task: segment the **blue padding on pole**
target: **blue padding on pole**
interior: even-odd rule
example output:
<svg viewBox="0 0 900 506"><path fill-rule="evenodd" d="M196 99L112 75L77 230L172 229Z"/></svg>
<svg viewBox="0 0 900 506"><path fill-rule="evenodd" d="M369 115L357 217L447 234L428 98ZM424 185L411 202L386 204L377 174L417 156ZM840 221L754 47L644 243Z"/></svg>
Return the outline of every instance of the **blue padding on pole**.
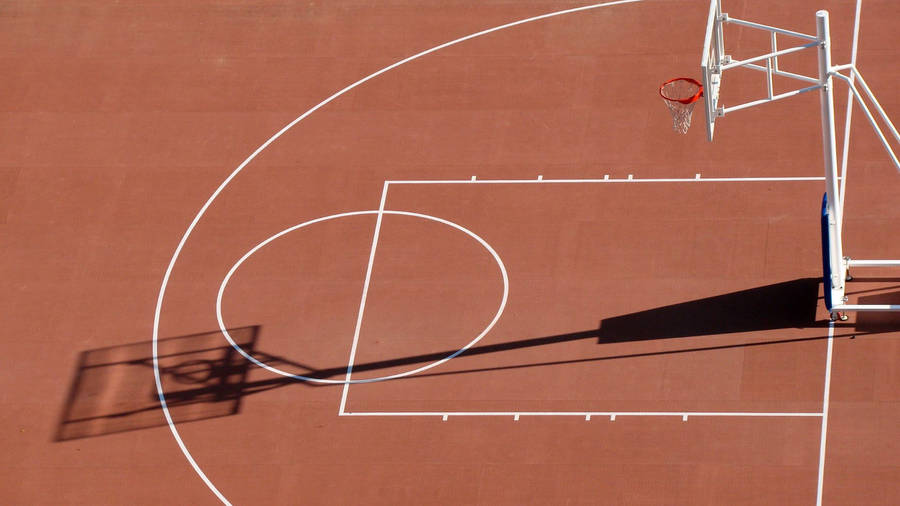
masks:
<svg viewBox="0 0 900 506"><path fill-rule="evenodd" d="M822 248L823 270L823 276L824 298L826 307L830 312L833 306L830 258L831 253L830 251L829 228L828 224L829 218L827 207L827 192L823 196L821 212L821 234Z"/></svg>

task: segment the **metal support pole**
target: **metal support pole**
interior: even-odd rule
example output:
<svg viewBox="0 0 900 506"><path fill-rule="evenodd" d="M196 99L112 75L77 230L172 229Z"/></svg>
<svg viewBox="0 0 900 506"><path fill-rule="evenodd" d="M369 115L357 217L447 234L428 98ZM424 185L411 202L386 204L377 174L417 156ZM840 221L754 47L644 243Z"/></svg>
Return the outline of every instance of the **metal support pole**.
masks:
<svg viewBox="0 0 900 506"><path fill-rule="evenodd" d="M840 194L838 184L838 176L834 114L833 84L831 74L831 61L829 15L827 11L821 10L816 13L820 94L825 177L826 185L831 277L831 299L835 305L843 304L845 288L845 268L843 264L843 256L841 234L841 215Z"/></svg>

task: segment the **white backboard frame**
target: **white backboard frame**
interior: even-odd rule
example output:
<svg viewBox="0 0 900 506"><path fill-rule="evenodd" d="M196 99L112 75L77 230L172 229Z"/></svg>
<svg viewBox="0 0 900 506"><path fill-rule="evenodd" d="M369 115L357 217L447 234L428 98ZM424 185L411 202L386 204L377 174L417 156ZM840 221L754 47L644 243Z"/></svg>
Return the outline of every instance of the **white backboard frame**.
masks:
<svg viewBox="0 0 900 506"><path fill-rule="evenodd" d="M722 15L721 0L711 0L710 5L701 62L703 92L707 137L709 142L713 141L715 121L719 115L718 106L719 91L722 80L722 65L729 59L724 53L724 43L722 25Z"/></svg>
<svg viewBox="0 0 900 506"><path fill-rule="evenodd" d="M857 6L854 24L854 45L851 63L842 65L832 65L829 14L824 10L816 11L816 36L731 17L722 11L722 0L711 0L701 61L703 91L708 141L713 140L715 122L717 118L737 111L788 98L812 91L818 91L820 95L826 188L826 196L823 207L823 265L825 269L826 301L826 305L833 319L846 319L843 311L900 311L900 304L847 304L845 293L845 282L849 280L849 267L900 267L900 260L858 260L843 256L842 225L843 197L846 174L846 165L838 177L833 95L834 83L840 80L849 85L848 97L855 98L896 169L900 172L900 162L877 120L867 104L867 99L898 144L900 135L856 68L855 60L861 0L857 0ZM764 72L766 76L766 97L730 107L720 105L719 96L724 70L743 68ZM735 60L724 53L723 25L727 23L770 33L771 53ZM777 57L814 48L818 55L818 78L807 76L780 69ZM806 83L806 87L776 94L773 85L773 76L785 77ZM778 48L777 35L803 40L801 45L783 49ZM847 124L844 141L845 153L848 146L850 108L848 104ZM849 71L850 76L843 75L842 71ZM864 94L857 88L858 82Z"/></svg>

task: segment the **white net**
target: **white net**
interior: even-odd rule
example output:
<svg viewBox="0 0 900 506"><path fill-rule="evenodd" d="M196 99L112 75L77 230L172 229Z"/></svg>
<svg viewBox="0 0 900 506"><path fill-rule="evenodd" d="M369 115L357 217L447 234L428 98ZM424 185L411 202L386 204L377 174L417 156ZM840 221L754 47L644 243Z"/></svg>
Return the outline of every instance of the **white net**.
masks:
<svg viewBox="0 0 900 506"><path fill-rule="evenodd" d="M673 130L682 134L686 134L690 126L692 113L694 107L699 97L699 93L702 88L699 84L692 80L682 79L676 79L663 84L660 89L660 93L673 118Z"/></svg>

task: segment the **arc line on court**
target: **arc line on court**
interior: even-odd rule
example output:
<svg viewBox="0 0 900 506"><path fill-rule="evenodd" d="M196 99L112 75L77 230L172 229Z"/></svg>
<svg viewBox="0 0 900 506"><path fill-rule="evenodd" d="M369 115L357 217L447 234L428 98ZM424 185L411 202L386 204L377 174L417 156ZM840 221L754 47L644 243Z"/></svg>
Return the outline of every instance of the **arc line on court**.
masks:
<svg viewBox="0 0 900 506"><path fill-rule="evenodd" d="M471 34L431 48L399 61L361 79L333 94L292 121L268 139L244 160L216 189L203 205L190 223L175 249L163 276L154 311L152 338L152 362L157 396L167 424L177 445L188 462L210 491L224 504L231 505L229 501L202 470L184 443L168 408L160 375L158 355L159 330L162 307L167 287L174 267L188 239L205 213L215 200L241 171L265 149L295 125L322 107L356 87L374 78L399 66L444 48L484 35L515 26L552 17L604 7L639 2L643 0L619 0L606 3L599 3L581 7L557 11L509 23Z"/></svg>

